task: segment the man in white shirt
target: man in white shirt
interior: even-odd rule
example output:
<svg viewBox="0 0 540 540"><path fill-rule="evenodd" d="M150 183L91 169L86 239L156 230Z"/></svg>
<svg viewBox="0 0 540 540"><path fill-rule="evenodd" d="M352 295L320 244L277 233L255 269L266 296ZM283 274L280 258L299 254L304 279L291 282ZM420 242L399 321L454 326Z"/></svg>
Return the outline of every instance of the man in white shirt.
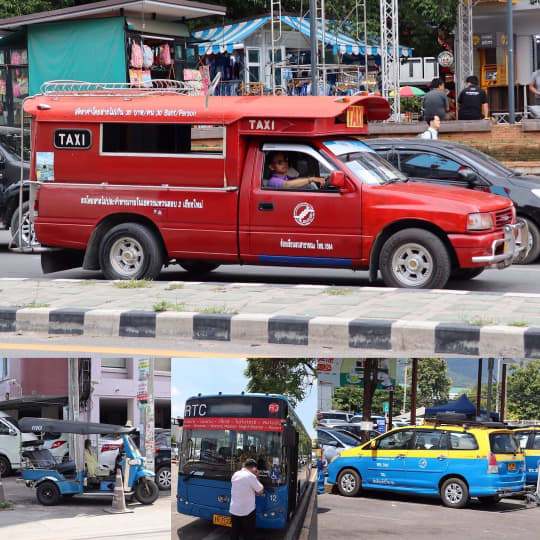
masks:
<svg viewBox="0 0 540 540"><path fill-rule="evenodd" d="M231 540L239 540L241 536L245 540L254 540L256 527L256 509L255 494L262 495L264 491L264 487L258 480L258 473L257 464L254 459L248 459L243 463L243 468L232 476L230 511L232 521Z"/></svg>
<svg viewBox="0 0 540 540"><path fill-rule="evenodd" d="M426 121L429 126L427 130L420 135L420 138L425 139L431 139L438 140L438 130L440 127L440 119L438 115L434 115L426 118Z"/></svg>

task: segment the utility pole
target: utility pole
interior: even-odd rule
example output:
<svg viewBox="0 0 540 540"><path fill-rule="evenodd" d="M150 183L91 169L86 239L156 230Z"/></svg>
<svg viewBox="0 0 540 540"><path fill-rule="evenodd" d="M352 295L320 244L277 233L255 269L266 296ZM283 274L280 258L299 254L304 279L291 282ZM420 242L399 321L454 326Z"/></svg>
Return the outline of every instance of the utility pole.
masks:
<svg viewBox="0 0 540 540"><path fill-rule="evenodd" d="M515 124L515 87L514 64L514 58L513 13L513 9L512 0L506 0L507 31L508 55L508 94L509 116L509 124Z"/></svg>
<svg viewBox="0 0 540 540"><path fill-rule="evenodd" d="M411 408L410 425L415 426L416 424L417 395L418 375L418 359L413 357L412 362L412 367L411 390Z"/></svg>
<svg viewBox="0 0 540 540"><path fill-rule="evenodd" d="M497 365L496 389L496 412L500 414L500 407L499 409L500 401L500 385L501 363L501 358L498 358Z"/></svg>
<svg viewBox="0 0 540 540"><path fill-rule="evenodd" d="M71 421L78 421L80 411L79 406L80 402L79 391L79 362L78 358L68 358L68 397L69 419ZM70 442L69 453L70 459L74 461L76 466L76 470L79 471L84 469L82 455L82 442L81 437L74 434L70 434Z"/></svg>
<svg viewBox="0 0 540 540"><path fill-rule="evenodd" d="M479 358L478 361L477 387L477 389L476 416L480 416L481 404L482 382L482 366L483 362L482 358Z"/></svg>
<svg viewBox="0 0 540 540"><path fill-rule="evenodd" d="M143 417L143 431L141 445L145 459L145 467L154 473L155 467L155 439L154 435L155 425L154 396L154 358L150 358L146 360L139 360L138 364L139 376L139 387L141 414Z"/></svg>
<svg viewBox="0 0 540 540"><path fill-rule="evenodd" d="M311 62L312 95L314 96L318 95L317 82L318 51L317 19L317 0L309 0L310 24L310 40Z"/></svg>
<svg viewBox="0 0 540 540"><path fill-rule="evenodd" d="M405 414L406 412L406 407L407 387L407 375L408 363L408 359L405 360L404 374L403 395L403 404L401 412L401 414Z"/></svg>
<svg viewBox="0 0 540 540"><path fill-rule="evenodd" d="M488 358L488 386L487 403L487 407L486 405L488 419L492 418L491 417L492 387L493 374L494 364L494 358Z"/></svg>

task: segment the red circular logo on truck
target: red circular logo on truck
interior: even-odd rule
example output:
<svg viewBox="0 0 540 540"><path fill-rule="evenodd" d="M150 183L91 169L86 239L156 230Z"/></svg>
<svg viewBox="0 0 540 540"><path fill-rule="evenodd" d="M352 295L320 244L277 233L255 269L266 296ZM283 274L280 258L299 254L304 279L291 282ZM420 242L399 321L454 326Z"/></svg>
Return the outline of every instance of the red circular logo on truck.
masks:
<svg viewBox="0 0 540 540"><path fill-rule="evenodd" d="M271 403L268 408L270 413L277 413L279 410L279 405L276 403Z"/></svg>

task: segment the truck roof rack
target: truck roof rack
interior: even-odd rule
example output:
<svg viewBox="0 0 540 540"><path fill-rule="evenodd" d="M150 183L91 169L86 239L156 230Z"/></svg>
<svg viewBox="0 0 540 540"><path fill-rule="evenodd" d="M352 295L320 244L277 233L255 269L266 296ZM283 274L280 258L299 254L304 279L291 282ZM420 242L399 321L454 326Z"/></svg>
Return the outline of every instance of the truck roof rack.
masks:
<svg viewBox="0 0 540 540"><path fill-rule="evenodd" d="M497 422L489 420L485 420L480 417L472 417L468 415L460 413L438 413L436 414L425 418L425 423L433 423L436 425L459 425L465 427L473 427L475 426L493 428L509 428L504 422Z"/></svg>
<svg viewBox="0 0 540 540"><path fill-rule="evenodd" d="M91 97L136 96L142 96L156 94L166 94L196 95L194 89L184 82L171 79L154 79L145 84L128 82L112 83L102 83L68 80L58 80L48 81L42 84L40 88L40 93L45 96L56 97L67 96L74 97L93 96Z"/></svg>

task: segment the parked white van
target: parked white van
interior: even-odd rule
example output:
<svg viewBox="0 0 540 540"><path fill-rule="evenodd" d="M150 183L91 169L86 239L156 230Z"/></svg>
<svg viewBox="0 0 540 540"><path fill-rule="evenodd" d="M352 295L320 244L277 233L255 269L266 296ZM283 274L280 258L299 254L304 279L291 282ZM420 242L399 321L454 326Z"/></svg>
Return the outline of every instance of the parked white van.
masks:
<svg viewBox="0 0 540 540"><path fill-rule="evenodd" d="M0 410L0 472L2 476L6 476L20 468L21 452L21 443L28 441L37 441L38 437L31 433L21 433L17 425L17 421L5 413Z"/></svg>

